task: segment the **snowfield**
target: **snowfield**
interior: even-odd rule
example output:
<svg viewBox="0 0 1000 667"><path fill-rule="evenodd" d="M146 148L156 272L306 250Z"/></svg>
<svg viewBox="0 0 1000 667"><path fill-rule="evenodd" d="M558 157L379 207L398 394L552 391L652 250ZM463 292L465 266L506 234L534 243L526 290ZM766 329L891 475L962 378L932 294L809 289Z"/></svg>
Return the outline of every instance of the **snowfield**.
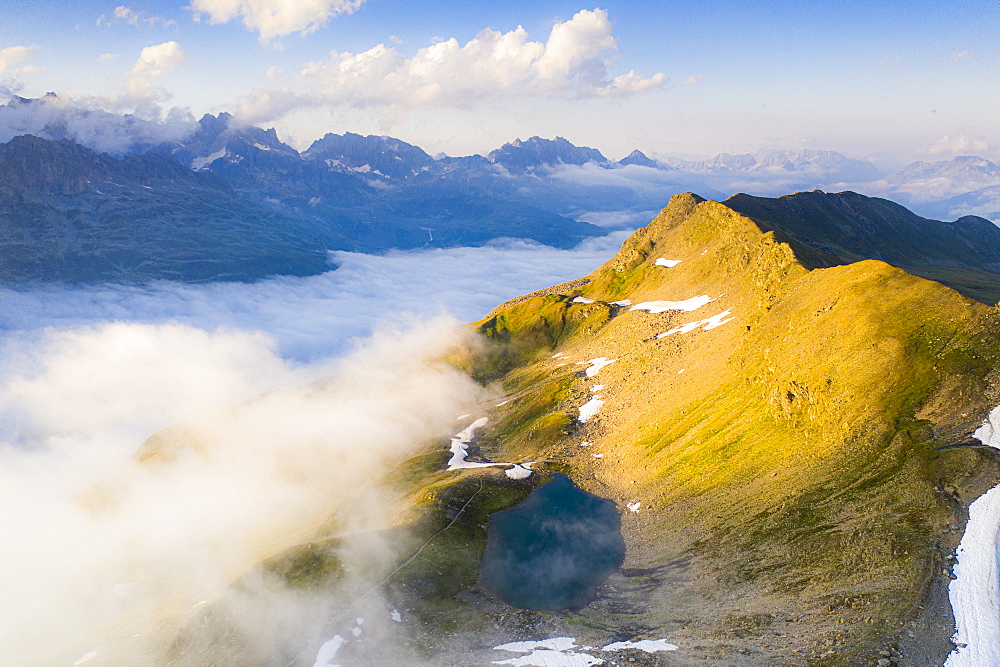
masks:
<svg viewBox="0 0 1000 667"><path fill-rule="evenodd" d="M945 667L982 667L988 665L1000 665L1000 567L998 563L998 540L1000 536L1000 486L997 486L973 502L969 509L969 519L956 554L958 559L953 569L954 579L949 586L949 598L955 615L956 629L953 640L957 647L946 660ZM973 435L986 445L1000 449L1000 405Z"/></svg>

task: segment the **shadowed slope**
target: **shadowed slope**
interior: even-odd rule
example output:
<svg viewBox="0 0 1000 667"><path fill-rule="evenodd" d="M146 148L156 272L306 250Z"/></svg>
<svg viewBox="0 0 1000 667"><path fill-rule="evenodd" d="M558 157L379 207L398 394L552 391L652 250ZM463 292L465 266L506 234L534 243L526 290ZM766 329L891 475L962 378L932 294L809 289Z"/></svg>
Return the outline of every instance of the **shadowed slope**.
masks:
<svg viewBox="0 0 1000 667"><path fill-rule="evenodd" d="M773 199L740 194L725 200L727 206L755 220L763 231L777 231L805 246L800 259L813 268L871 259L878 259L902 268L913 274L940 282L966 295L991 305L1000 300L1000 228L982 217L966 216L951 223L925 219L889 200L867 197L852 192L828 193L813 191L784 196Z"/></svg>

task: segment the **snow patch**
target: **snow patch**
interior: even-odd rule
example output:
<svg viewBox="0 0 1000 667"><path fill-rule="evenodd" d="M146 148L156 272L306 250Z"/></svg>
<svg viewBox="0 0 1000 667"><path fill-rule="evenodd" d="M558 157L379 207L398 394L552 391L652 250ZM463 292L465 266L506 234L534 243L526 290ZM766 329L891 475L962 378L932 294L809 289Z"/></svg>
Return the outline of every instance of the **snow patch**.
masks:
<svg viewBox="0 0 1000 667"><path fill-rule="evenodd" d="M591 389L592 393L596 393L604 389L605 385L599 384L595 384Z"/></svg>
<svg viewBox="0 0 1000 667"><path fill-rule="evenodd" d="M710 318L689 323L657 335L656 338L662 338L677 333L686 333L701 327L706 331L717 327L736 319L733 317L727 317L732 313L729 309Z"/></svg>
<svg viewBox="0 0 1000 667"><path fill-rule="evenodd" d="M534 462L528 462L521 464L515 464L510 468L505 471L506 477L513 479L524 479L530 476L532 473L531 467Z"/></svg>
<svg viewBox="0 0 1000 667"><path fill-rule="evenodd" d="M345 641L342 636L336 635L330 640L324 643L319 650L313 667L338 667L330 662L335 656Z"/></svg>
<svg viewBox="0 0 1000 667"><path fill-rule="evenodd" d="M595 300L581 296L577 296L570 302L575 303L586 304L590 304L595 302Z"/></svg>
<svg viewBox="0 0 1000 667"><path fill-rule="evenodd" d="M655 265L664 267L671 268L681 263L681 260L669 260L664 258L660 258L655 261Z"/></svg>
<svg viewBox="0 0 1000 667"><path fill-rule="evenodd" d="M585 372L588 377L594 377L602 368L618 360L616 359L608 359L605 357L600 357L582 362L577 362L578 365L589 364L589 366Z"/></svg>
<svg viewBox="0 0 1000 667"><path fill-rule="evenodd" d="M708 295L701 295L682 301L655 301L645 302L632 306L629 310L645 310L653 314L660 313L670 310L677 310L687 312L693 311L716 299L706 296Z"/></svg>
<svg viewBox="0 0 1000 667"><path fill-rule="evenodd" d="M984 444L996 448L1000 448L1000 405L992 410L986 421L972 434Z"/></svg>
<svg viewBox="0 0 1000 667"><path fill-rule="evenodd" d="M603 664L603 660L586 653L575 651L576 643L575 638L563 637L539 641L513 642L495 647L495 649L515 653L525 653L525 655L505 660L493 661L493 664L502 664L518 666L557 667L586 667Z"/></svg>
<svg viewBox="0 0 1000 667"><path fill-rule="evenodd" d="M529 641L511 642L495 647L495 650L500 650L518 653L525 653L533 650L542 649L547 649L559 651L569 650L577 646L575 638L569 637L558 637L539 641Z"/></svg>
<svg viewBox="0 0 1000 667"><path fill-rule="evenodd" d="M623 299L625 300L621 300L613 302L612 301L612 305L623 307L630 306L632 305L632 302L628 299Z"/></svg>
<svg viewBox="0 0 1000 667"><path fill-rule="evenodd" d="M598 414L604 402L599 396L595 396L579 408L579 414L578 418L579 422L584 423Z"/></svg>
<svg viewBox="0 0 1000 667"><path fill-rule="evenodd" d="M467 451L476 430L488 422L488 417L483 417L476 420L466 428L451 438L451 448L452 456L448 463L447 470L475 468L509 464L475 462L467 462L468 451Z"/></svg>
<svg viewBox="0 0 1000 667"><path fill-rule="evenodd" d="M223 148L207 156L196 158L194 158L190 164L190 169L197 171L202 169L216 160L225 156L227 149Z"/></svg>
<svg viewBox="0 0 1000 667"><path fill-rule="evenodd" d="M641 502L627 503L626 507L633 513L639 513L641 506Z"/></svg>
<svg viewBox="0 0 1000 667"><path fill-rule="evenodd" d="M592 457L596 459L602 459L604 458L604 454L592 454Z"/></svg>
<svg viewBox="0 0 1000 667"><path fill-rule="evenodd" d="M604 664L604 660L596 657L587 651L603 651L610 652L629 649L640 650L649 653L675 650L679 648L663 639L616 642L607 645L601 649L577 645L575 638L559 637L546 640L512 642L495 647L495 650L527 654L515 658L493 661L493 664L502 664L520 666L555 667L587 667Z"/></svg>
<svg viewBox="0 0 1000 667"><path fill-rule="evenodd" d="M402 623L402 617L398 610L393 609L390 615L391 620L398 623Z"/></svg>
<svg viewBox="0 0 1000 667"><path fill-rule="evenodd" d="M530 467L534 462L519 464L507 462L472 462L467 460L468 454L468 447L474 437L476 431L488 422L488 417L483 417L476 420L463 430L450 439L452 456L448 463L447 470L470 469L475 468L505 466L513 466L504 473L512 479L522 479L528 477L532 472ZM364 619L359 619L358 626L362 623Z"/></svg>
<svg viewBox="0 0 1000 667"><path fill-rule="evenodd" d="M607 651L613 651L629 649L636 649L651 653L661 651L667 651L678 650L677 646L669 643L663 639L657 640L621 641L606 645L602 650Z"/></svg>

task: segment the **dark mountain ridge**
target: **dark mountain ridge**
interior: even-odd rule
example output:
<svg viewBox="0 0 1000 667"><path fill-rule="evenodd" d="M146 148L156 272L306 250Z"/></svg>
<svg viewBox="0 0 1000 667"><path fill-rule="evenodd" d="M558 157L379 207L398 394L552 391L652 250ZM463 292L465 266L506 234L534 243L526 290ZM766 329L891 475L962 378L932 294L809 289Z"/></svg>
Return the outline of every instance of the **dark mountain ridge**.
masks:
<svg viewBox="0 0 1000 667"><path fill-rule="evenodd" d="M50 140L25 134L0 146L0 282L49 281L252 280L271 275L314 275L331 269L326 256L331 249L379 252L392 248L441 247L482 244L499 237L518 237L566 248L603 230L518 201L512 201L483 192L458 192L432 187L403 189L378 187L359 175L331 169L317 160L303 160L295 150L279 142L273 130L231 128L226 118L206 117L189 145L137 155L114 156L93 151L68 139Z"/></svg>
<svg viewBox="0 0 1000 667"><path fill-rule="evenodd" d="M604 230L579 220L594 212L639 212L657 208L673 193L688 190L718 198L710 183L762 183L774 177L791 188L808 179L876 175L871 165L828 151L772 151L761 156L721 154L707 161L659 161L638 150L615 163L593 148L576 146L564 138L515 140L483 156L433 157L419 147L391 137L328 133L301 153L281 141L274 129L242 126L229 113L203 116L188 137L139 152L114 155L93 151L69 140L21 136L0 146L0 189L6 203L0 225L7 225L6 238L21 238L17 252L38 257L32 270L9 259L6 281L59 279L95 280L128 274L142 280L163 277L199 280L264 277L275 267L255 269L248 262L212 273L141 271L60 269L60 234L74 236L62 222L39 236L39 220L71 219L87 227L91 246L98 255L108 219L121 220L120 234L132 219L139 228L166 212L166 200L176 214L166 218L195 224L199 215L216 215L203 229L217 228L220 218L247 230L266 221L272 240L287 237L291 248L305 243L310 259L298 268L288 266L280 271L304 276L328 268L314 259L335 248L377 253L387 249L478 245L499 237L518 237L567 248ZM794 240L818 267L866 259L882 259L920 275L939 280L983 301L997 300L997 230L983 219L944 224L921 218L899 205L853 194L802 193L773 200L740 194L728 200L739 210ZM914 174L973 173L992 178L991 163L978 158L962 158L943 163L913 165ZM120 250L132 243L144 244L148 230L106 241ZM220 249L193 245L188 251L208 259ZM11 102L18 108L53 106L46 101ZM157 266L145 258L118 266ZM156 233L166 238L179 233L168 225ZM51 239L49 249L31 246L42 237ZM32 206L42 206L47 213L30 212ZM45 130L58 135L57 123ZM151 203L152 188L160 199Z"/></svg>
<svg viewBox="0 0 1000 667"><path fill-rule="evenodd" d="M965 216L951 223L925 219L894 202L850 192L828 193L813 190L771 199L738 193L724 202L728 207L754 220L763 231L776 231L800 244L800 261L813 268L847 264L867 259L881 260L919 276L938 281L966 295L991 305L1000 300L1000 228L989 221L975 216Z"/></svg>
<svg viewBox="0 0 1000 667"><path fill-rule="evenodd" d="M350 247L348 238L333 229L311 225L254 204L239 196L222 177L209 172L193 172L166 155L150 154L117 158L95 152L65 139L53 142L28 135L0 146L0 281L13 284L28 281L140 281L170 279L189 281L248 280L274 274L309 275L329 270L327 250Z"/></svg>

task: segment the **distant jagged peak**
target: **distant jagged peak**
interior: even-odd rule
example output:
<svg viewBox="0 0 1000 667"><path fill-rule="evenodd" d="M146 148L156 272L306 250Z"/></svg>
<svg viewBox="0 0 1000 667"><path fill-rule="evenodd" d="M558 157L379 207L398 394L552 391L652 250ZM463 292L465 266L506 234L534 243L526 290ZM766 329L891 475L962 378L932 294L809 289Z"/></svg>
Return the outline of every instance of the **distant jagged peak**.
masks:
<svg viewBox="0 0 1000 667"><path fill-rule="evenodd" d="M958 156L950 159L930 162L916 161L889 175L888 180L897 180L934 177L951 177L980 175L992 178L1000 177L1000 165L987 159L977 156Z"/></svg>
<svg viewBox="0 0 1000 667"><path fill-rule="evenodd" d="M200 129L207 134L214 135L218 135L228 131L233 120L233 116L227 112L220 112L217 116L207 113L202 116L198 122Z"/></svg>
<svg viewBox="0 0 1000 667"><path fill-rule="evenodd" d="M803 174L813 178L822 178L828 182L862 182L881 178L884 174L868 161L848 157L835 151L806 149L798 150L772 149L752 153L721 153L703 160L688 160L669 157L661 162L685 171L715 175L742 174L759 177L772 175L776 173Z"/></svg>
<svg viewBox="0 0 1000 667"><path fill-rule="evenodd" d="M635 149L628 155L617 162L618 165L626 166L633 165L661 169L673 169L675 168L660 162L652 159L640 150Z"/></svg>
<svg viewBox="0 0 1000 667"><path fill-rule="evenodd" d="M50 91L38 98L27 98L16 95L11 95L7 104L11 106L29 106L47 104L61 104L63 100L54 92Z"/></svg>
<svg viewBox="0 0 1000 667"><path fill-rule="evenodd" d="M304 156L317 155L322 152L326 153L349 150L378 150L432 159L422 148L393 137L386 135L363 135L347 131L342 134L327 133L319 139L315 140L303 154Z"/></svg>
<svg viewBox="0 0 1000 667"><path fill-rule="evenodd" d="M530 171L542 166L556 166L561 164L574 165L584 165L592 162L603 165L609 165L608 159L597 149L583 146L576 146L563 137L558 136L554 139L545 139L538 136L533 136L526 140L516 139L489 153L487 159L510 170L517 171Z"/></svg>
<svg viewBox="0 0 1000 667"><path fill-rule="evenodd" d="M229 112L222 112L217 115L205 114L198 122L198 130L186 141L176 143L170 151L177 160L197 171L209 168L217 160L224 159L229 162L235 162L250 156L258 157L262 154L285 161L299 159L299 152L280 140L274 128L261 128L256 126L241 124Z"/></svg>
<svg viewBox="0 0 1000 667"><path fill-rule="evenodd" d="M343 135L328 133L312 143L302 155L304 159L325 164L330 170L356 173L388 179L397 178L409 178L429 168L436 160L421 148L390 136L380 135L362 135L346 131Z"/></svg>

